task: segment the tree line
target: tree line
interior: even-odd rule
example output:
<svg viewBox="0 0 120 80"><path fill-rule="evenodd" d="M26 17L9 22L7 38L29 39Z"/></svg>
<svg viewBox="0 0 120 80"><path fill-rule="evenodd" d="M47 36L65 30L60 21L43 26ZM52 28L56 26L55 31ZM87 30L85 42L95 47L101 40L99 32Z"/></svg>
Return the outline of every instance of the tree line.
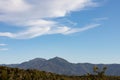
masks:
<svg viewBox="0 0 120 80"><path fill-rule="evenodd" d="M120 80L120 76L107 76L106 77L105 72L107 68L108 67L105 67L101 70L99 70L99 68L95 66L93 69L94 74L93 72L93 74L88 73L82 76L75 76L59 75L54 73L42 71L40 71L33 69L28 69L26 70L17 68L13 68L2 66L0 66L0 80Z"/></svg>

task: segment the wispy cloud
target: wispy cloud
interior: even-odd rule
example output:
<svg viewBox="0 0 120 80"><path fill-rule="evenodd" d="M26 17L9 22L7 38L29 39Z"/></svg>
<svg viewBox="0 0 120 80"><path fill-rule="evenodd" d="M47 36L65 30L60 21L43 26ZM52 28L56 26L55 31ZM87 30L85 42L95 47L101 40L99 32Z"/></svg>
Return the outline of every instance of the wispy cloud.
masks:
<svg viewBox="0 0 120 80"><path fill-rule="evenodd" d="M85 27L76 29L71 29L69 30L62 34L71 34L77 32L82 32L96 27L98 27L102 24L90 24Z"/></svg>
<svg viewBox="0 0 120 80"><path fill-rule="evenodd" d="M110 18L106 17L102 17L93 19L95 21L99 21L108 20Z"/></svg>
<svg viewBox="0 0 120 80"><path fill-rule="evenodd" d="M0 45L0 46L4 46L8 45L3 43L1 44Z"/></svg>
<svg viewBox="0 0 120 80"><path fill-rule="evenodd" d="M3 22L20 26L26 28L21 31L15 33L9 32L0 32L0 36L13 38L20 39L28 39L37 37L42 35L53 34L69 34L77 32L79 32L91 29L91 28L95 28L94 27L90 27L76 28L72 28L63 24L62 25L59 22L51 20L53 18L65 17L67 14L72 12L73 11L78 11L82 10L87 7L93 7L97 5L97 3L93 2L93 0L59 0L0 0L0 21ZM96 26L98 26L97 23ZM92 26L94 26L93 24Z"/></svg>
<svg viewBox="0 0 120 80"><path fill-rule="evenodd" d="M7 48L0 48L0 51L7 51L9 49Z"/></svg>
<svg viewBox="0 0 120 80"><path fill-rule="evenodd" d="M55 26L54 28L54 25L52 26L49 25L51 24L47 25L45 23L45 27L44 25L40 26L33 27L29 28L26 30L21 32L15 33L0 33L0 36L4 36L17 39L28 39L37 37L42 35L53 34L62 34L66 35L78 32L82 32L96 27L100 26L100 24L90 24L84 27L80 28L72 28L65 26L61 26L57 27Z"/></svg>
<svg viewBox="0 0 120 80"><path fill-rule="evenodd" d="M2 48L8 44L0 43L0 51L7 51L9 49L7 48Z"/></svg>

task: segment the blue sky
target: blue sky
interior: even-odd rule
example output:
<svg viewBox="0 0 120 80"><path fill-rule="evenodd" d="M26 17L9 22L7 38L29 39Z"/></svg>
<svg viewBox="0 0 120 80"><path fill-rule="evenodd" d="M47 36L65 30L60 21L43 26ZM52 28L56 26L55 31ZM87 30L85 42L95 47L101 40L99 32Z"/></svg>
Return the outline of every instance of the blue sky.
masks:
<svg viewBox="0 0 120 80"><path fill-rule="evenodd" d="M65 0L67 1L53 0L49 1L49 0L16 0L0 0L0 64L3 64L20 63L37 57L44 58L48 59L56 56L64 58L69 61L72 62L78 63L78 62L82 63L86 62L93 63L108 63L106 64L115 63L120 63L120 22L119 24L120 19L119 0L83 0Z"/></svg>

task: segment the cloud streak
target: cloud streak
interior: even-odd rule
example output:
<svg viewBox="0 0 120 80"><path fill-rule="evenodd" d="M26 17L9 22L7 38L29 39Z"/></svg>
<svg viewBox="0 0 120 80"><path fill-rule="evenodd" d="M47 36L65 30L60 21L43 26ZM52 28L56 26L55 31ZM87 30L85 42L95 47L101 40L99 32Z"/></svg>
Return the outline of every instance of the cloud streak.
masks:
<svg viewBox="0 0 120 80"><path fill-rule="evenodd" d="M0 51L7 51L9 49L7 48L0 48Z"/></svg>
<svg viewBox="0 0 120 80"><path fill-rule="evenodd" d="M0 45L0 46L4 46L8 45L3 43L1 44Z"/></svg>
<svg viewBox="0 0 120 80"><path fill-rule="evenodd" d="M69 28L66 26L59 27L55 27L51 26L53 27L50 26L46 27L48 26L44 27L45 26L39 27L32 27L27 30L21 32L15 33L6 32L0 33L0 36L3 36L11 38L20 39L28 39L37 37L42 35L55 34L62 34L67 35L78 32L82 32L96 27L100 26L100 24L91 24L84 27L80 28Z"/></svg>
<svg viewBox="0 0 120 80"><path fill-rule="evenodd" d="M70 34L78 32L82 32L96 27L98 27L102 24L90 24L82 28L72 29L62 34Z"/></svg>
<svg viewBox="0 0 120 80"><path fill-rule="evenodd" d="M110 18L106 17L101 17L99 18L95 18L94 21L99 21L108 20Z"/></svg>
<svg viewBox="0 0 120 80"><path fill-rule="evenodd" d="M0 0L0 22L3 22L19 26L22 26L22 28L25 28L21 31L15 32L16 33L10 32L0 32L0 36L5 37L13 38L18 39L28 39L33 38L44 35L53 34L64 34L64 35L68 34L72 34L72 33L85 31L96 27L100 25L96 24L88 25L87 27L79 28L71 28L71 26L67 26L63 24L62 25L58 22L50 19L55 18L64 17L68 14L74 11L78 11L82 10L87 7L93 7L97 5L97 3L96 3L91 0L74 0L76 1L70 0L35 0Z"/></svg>
<svg viewBox="0 0 120 80"><path fill-rule="evenodd" d="M1 43L0 46L0 52L1 51L7 51L9 49L7 48L1 48L2 47L6 46L8 44Z"/></svg>

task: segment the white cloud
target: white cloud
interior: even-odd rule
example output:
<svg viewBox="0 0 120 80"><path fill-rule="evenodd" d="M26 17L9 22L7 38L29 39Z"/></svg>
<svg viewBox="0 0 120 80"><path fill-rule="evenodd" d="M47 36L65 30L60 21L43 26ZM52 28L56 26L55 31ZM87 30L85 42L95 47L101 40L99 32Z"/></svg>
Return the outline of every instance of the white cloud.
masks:
<svg viewBox="0 0 120 80"><path fill-rule="evenodd" d="M5 37L11 37L12 39L13 35L13 34L9 32L0 32L0 36Z"/></svg>
<svg viewBox="0 0 120 80"><path fill-rule="evenodd" d="M8 45L3 43L1 44L0 45L0 46L4 46Z"/></svg>
<svg viewBox="0 0 120 80"><path fill-rule="evenodd" d="M71 12L72 11L76 11L84 9L86 7L91 6L95 6L96 4L97 3L93 3L92 0L74 0L76 1L70 0L63 0L65 1L61 0L0 0L0 5L1 3L0 9L0 13L2 13L2 15L0 15L0 21L11 21L15 22L20 21L17 23L22 22L29 20L46 18L64 17L66 14ZM12 9L14 10L11 10Z"/></svg>
<svg viewBox="0 0 120 80"><path fill-rule="evenodd" d="M0 21L3 22L7 23L24 27L24 28L26 28L21 31L15 33L9 32L0 32L0 36L14 38L21 39L25 39L37 37L42 35L53 34L67 34L84 31L90 29L94 27L73 28L72 28L69 26L63 25L62 27L58 22L50 20L47 19L50 19L55 18L64 17L69 13L73 11L76 11L81 10L85 8L90 6L92 7L96 5L92 0L58 0L0 0Z"/></svg>
<svg viewBox="0 0 120 80"><path fill-rule="evenodd" d="M27 10L30 8L30 5L28 4L23 0L0 0L0 12L2 13L6 13L10 14L8 13L21 12Z"/></svg>

